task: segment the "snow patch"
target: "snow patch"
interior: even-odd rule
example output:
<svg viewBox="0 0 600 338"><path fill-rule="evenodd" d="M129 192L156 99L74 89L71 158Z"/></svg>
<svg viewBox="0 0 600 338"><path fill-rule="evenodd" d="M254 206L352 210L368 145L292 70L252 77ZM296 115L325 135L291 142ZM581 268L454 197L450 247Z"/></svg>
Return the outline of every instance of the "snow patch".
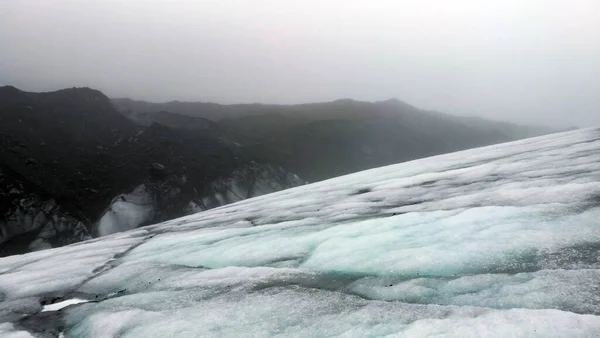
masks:
<svg viewBox="0 0 600 338"><path fill-rule="evenodd" d="M42 310L42 312L55 311L57 311L71 305L79 304L88 302L88 300L76 298L72 298L74 299L65 300L57 303L45 305Z"/></svg>
<svg viewBox="0 0 600 338"><path fill-rule="evenodd" d="M153 196L144 184L142 184L134 189L131 193L117 196L111 203L108 209L99 220L97 227L99 236L104 236L137 228L144 223L152 219L155 211L155 202Z"/></svg>

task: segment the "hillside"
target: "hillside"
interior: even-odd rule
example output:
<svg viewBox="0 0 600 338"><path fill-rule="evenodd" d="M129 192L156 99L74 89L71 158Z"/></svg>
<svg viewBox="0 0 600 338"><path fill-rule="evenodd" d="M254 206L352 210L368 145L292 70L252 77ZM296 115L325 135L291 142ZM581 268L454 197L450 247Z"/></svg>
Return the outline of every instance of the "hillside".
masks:
<svg viewBox="0 0 600 338"><path fill-rule="evenodd" d="M283 166L312 182L366 169L448 152L535 136L554 131L546 128L524 126L508 123L468 117L459 117L436 112L424 111L396 99L379 102L363 102L346 99L329 102L283 106L255 104L220 105L212 103L192 102L171 102L159 104L123 99L113 99L114 104L123 112L129 115L146 116L160 113L164 122L164 110L171 113L210 120L222 127L230 137L247 146L248 152L261 160Z"/></svg>

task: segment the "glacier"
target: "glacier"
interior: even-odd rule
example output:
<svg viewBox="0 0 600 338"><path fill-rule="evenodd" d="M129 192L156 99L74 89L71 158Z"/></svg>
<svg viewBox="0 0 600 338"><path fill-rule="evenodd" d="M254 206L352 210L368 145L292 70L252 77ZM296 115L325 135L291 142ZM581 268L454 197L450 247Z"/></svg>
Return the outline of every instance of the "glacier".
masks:
<svg viewBox="0 0 600 338"><path fill-rule="evenodd" d="M174 220L63 247L0 259L0 336L14 337L47 336L82 337L555 337L600 337L600 128L591 128L485 147L378 168L241 201Z"/></svg>

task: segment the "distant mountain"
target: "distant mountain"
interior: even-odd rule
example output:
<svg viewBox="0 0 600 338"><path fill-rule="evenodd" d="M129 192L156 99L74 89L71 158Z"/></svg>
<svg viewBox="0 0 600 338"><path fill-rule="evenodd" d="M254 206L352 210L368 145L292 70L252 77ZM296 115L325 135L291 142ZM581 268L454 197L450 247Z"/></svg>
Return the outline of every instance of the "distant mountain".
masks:
<svg viewBox="0 0 600 338"><path fill-rule="evenodd" d="M345 99L330 102L293 105L273 105L251 104L222 105L211 103L177 101L159 104L125 99L112 100L119 110L129 115L155 114L160 111L212 120L226 132L229 137L246 146L247 150L253 157L269 163L275 163L285 167L310 181L317 181L361 170L474 147L515 140L549 133L555 131L547 128L524 126L472 117L459 117L436 112L422 110L396 99L372 103Z"/></svg>
<svg viewBox="0 0 600 338"><path fill-rule="evenodd" d="M122 113L137 124L144 126L149 126L155 123L173 128L191 130L195 130L216 135L224 136L225 134L218 124L212 121L202 117L195 117L187 115L173 113L165 111L151 112L143 112L139 113L128 111Z"/></svg>
<svg viewBox="0 0 600 338"><path fill-rule="evenodd" d="M256 115L262 115L272 113L278 113L284 110L288 110L294 106L275 105L249 104L223 105L209 102L188 102L174 101L163 103L154 103L134 100L126 98L117 98L112 100L115 105L123 112L149 113L164 111L195 117L202 117L213 121L217 121L228 118L235 118Z"/></svg>

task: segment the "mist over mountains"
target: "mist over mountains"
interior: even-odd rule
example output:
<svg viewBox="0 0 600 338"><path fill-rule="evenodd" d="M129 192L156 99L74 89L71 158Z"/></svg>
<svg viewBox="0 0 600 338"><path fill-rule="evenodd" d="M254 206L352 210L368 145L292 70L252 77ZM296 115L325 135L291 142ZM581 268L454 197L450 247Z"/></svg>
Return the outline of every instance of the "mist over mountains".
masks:
<svg viewBox="0 0 600 338"><path fill-rule="evenodd" d="M342 99L330 102L290 105L244 104L224 105L200 102L181 102L153 103L128 99L112 99L116 106L127 116L144 125L155 123L173 126L208 124L208 120L214 122L210 130L218 129L246 147L252 155L264 161L278 163L312 182L370 168L468 148L535 136L555 131L549 128L526 126L474 117L461 117L419 109L397 99L377 102L364 102L347 99ZM196 118L193 123L188 117Z"/></svg>

